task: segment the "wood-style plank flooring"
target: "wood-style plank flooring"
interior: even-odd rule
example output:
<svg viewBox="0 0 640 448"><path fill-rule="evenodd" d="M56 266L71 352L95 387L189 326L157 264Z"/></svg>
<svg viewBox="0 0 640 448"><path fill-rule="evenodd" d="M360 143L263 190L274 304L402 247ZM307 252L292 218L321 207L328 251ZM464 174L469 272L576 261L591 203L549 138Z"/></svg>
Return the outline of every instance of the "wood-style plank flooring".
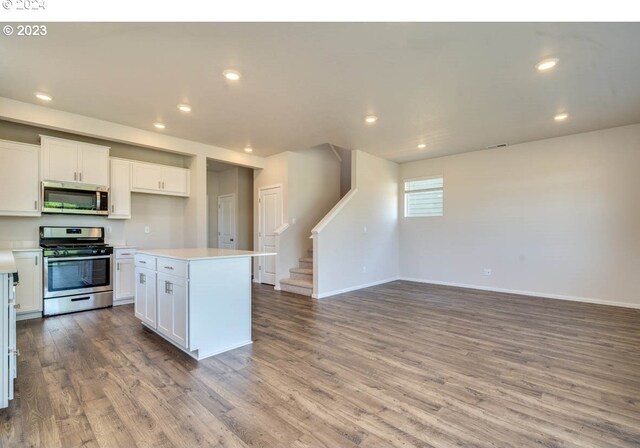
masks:
<svg viewBox="0 0 640 448"><path fill-rule="evenodd" d="M391 283L319 301L273 290L266 286L254 286L254 344L198 363L140 326L129 306L18 323L18 340L21 353L15 400L0 415L0 445L10 447L153 447L244 446L303 447L471 446L484 447L640 447L640 312L635 310L401 282Z"/></svg>

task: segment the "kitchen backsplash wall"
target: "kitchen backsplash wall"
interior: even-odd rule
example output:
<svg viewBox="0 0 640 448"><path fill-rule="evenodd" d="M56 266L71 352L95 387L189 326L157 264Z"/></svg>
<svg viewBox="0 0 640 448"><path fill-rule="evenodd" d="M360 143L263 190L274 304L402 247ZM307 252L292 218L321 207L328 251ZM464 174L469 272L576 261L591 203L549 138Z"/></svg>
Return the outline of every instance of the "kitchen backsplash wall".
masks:
<svg viewBox="0 0 640 448"><path fill-rule="evenodd" d="M38 231L40 226L99 226L112 231L105 236L110 243L131 245L141 248L176 248L184 246L184 215L185 199L178 197L141 194L133 193L132 198L132 218L128 220L113 220L102 217L75 215L43 215L39 217L0 217L0 247L8 247L16 241L20 246L28 246L30 242L36 244L38 240ZM145 226L149 226L149 233L145 233Z"/></svg>

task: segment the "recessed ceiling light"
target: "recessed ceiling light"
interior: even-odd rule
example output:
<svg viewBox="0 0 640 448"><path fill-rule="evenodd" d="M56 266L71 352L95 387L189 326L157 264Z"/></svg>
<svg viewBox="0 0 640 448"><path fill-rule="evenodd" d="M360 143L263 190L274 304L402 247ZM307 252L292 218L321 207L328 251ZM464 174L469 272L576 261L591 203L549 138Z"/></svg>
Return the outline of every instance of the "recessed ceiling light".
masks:
<svg viewBox="0 0 640 448"><path fill-rule="evenodd" d="M245 147L244 150L245 152L249 153L253 152L253 149L250 147Z"/></svg>
<svg viewBox="0 0 640 448"><path fill-rule="evenodd" d="M568 118L568 114L566 113L561 113L554 116L554 118L555 121L563 121L567 119Z"/></svg>
<svg viewBox="0 0 640 448"><path fill-rule="evenodd" d="M422 143L417 145L418 149L422 149L426 148L426 144Z"/></svg>
<svg viewBox="0 0 640 448"><path fill-rule="evenodd" d="M240 79L241 75L238 71L232 70L227 70L223 71L223 76L228 80L232 81L236 81Z"/></svg>
<svg viewBox="0 0 640 448"><path fill-rule="evenodd" d="M378 117L374 115L369 115L365 117L365 122L369 124L371 124L375 123L378 119Z"/></svg>
<svg viewBox="0 0 640 448"><path fill-rule="evenodd" d="M178 104L177 107L180 111L185 112L191 112L191 106L187 104Z"/></svg>
<svg viewBox="0 0 640 448"><path fill-rule="evenodd" d="M541 61L537 64L536 65L537 70L541 71L545 71L550 69L556 66L559 60L560 59L554 58L549 58Z"/></svg>
<svg viewBox="0 0 640 448"><path fill-rule="evenodd" d="M36 92L34 95L39 99L45 101L52 101L52 96L48 94L39 92Z"/></svg>
<svg viewBox="0 0 640 448"><path fill-rule="evenodd" d="M166 125L160 122L156 122L152 125L158 129L165 129Z"/></svg>

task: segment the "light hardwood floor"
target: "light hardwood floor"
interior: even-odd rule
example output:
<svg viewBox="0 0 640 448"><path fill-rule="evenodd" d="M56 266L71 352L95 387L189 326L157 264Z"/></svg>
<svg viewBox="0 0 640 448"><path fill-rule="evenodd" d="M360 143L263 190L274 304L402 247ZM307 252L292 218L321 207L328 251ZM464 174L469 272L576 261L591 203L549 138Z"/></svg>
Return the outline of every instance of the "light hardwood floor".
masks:
<svg viewBox="0 0 640 448"><path fill-rule="evenodd" d="M198 363L141 327L129 306L19 323L18 338L21 353L15 400L0 415L0 442L1 446L89 447L252 446L297 447L475 446L482 447L579 447L640 446L640 311L634 310L402 282L395 282L319 301L275 291L266 286L254 286L254 344Z"/></svg>

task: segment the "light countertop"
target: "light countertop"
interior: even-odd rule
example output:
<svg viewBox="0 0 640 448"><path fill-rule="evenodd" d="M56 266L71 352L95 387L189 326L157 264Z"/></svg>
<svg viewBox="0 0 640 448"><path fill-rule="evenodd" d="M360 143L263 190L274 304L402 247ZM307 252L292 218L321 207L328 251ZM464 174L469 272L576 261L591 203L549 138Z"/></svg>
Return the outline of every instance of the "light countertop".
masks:
<svg viewBox="0 0 640 448"><path fill-rule="evenodd" d="M144 254L148 255L175 259L187 261L216 259L221 258L236 258L243 257L266 256L276 255L276 253L226 249L208 248L186 248L184 249L161 249L147 250L141 249L137 251L137 254Z"/></svg>
<svg viewBox="0 0 640 448"><path fill-rule="evenodd" d="M2 250L0 253L0 274L15 273L17 272L17 269L12 252L13 251Z"/></svg>

